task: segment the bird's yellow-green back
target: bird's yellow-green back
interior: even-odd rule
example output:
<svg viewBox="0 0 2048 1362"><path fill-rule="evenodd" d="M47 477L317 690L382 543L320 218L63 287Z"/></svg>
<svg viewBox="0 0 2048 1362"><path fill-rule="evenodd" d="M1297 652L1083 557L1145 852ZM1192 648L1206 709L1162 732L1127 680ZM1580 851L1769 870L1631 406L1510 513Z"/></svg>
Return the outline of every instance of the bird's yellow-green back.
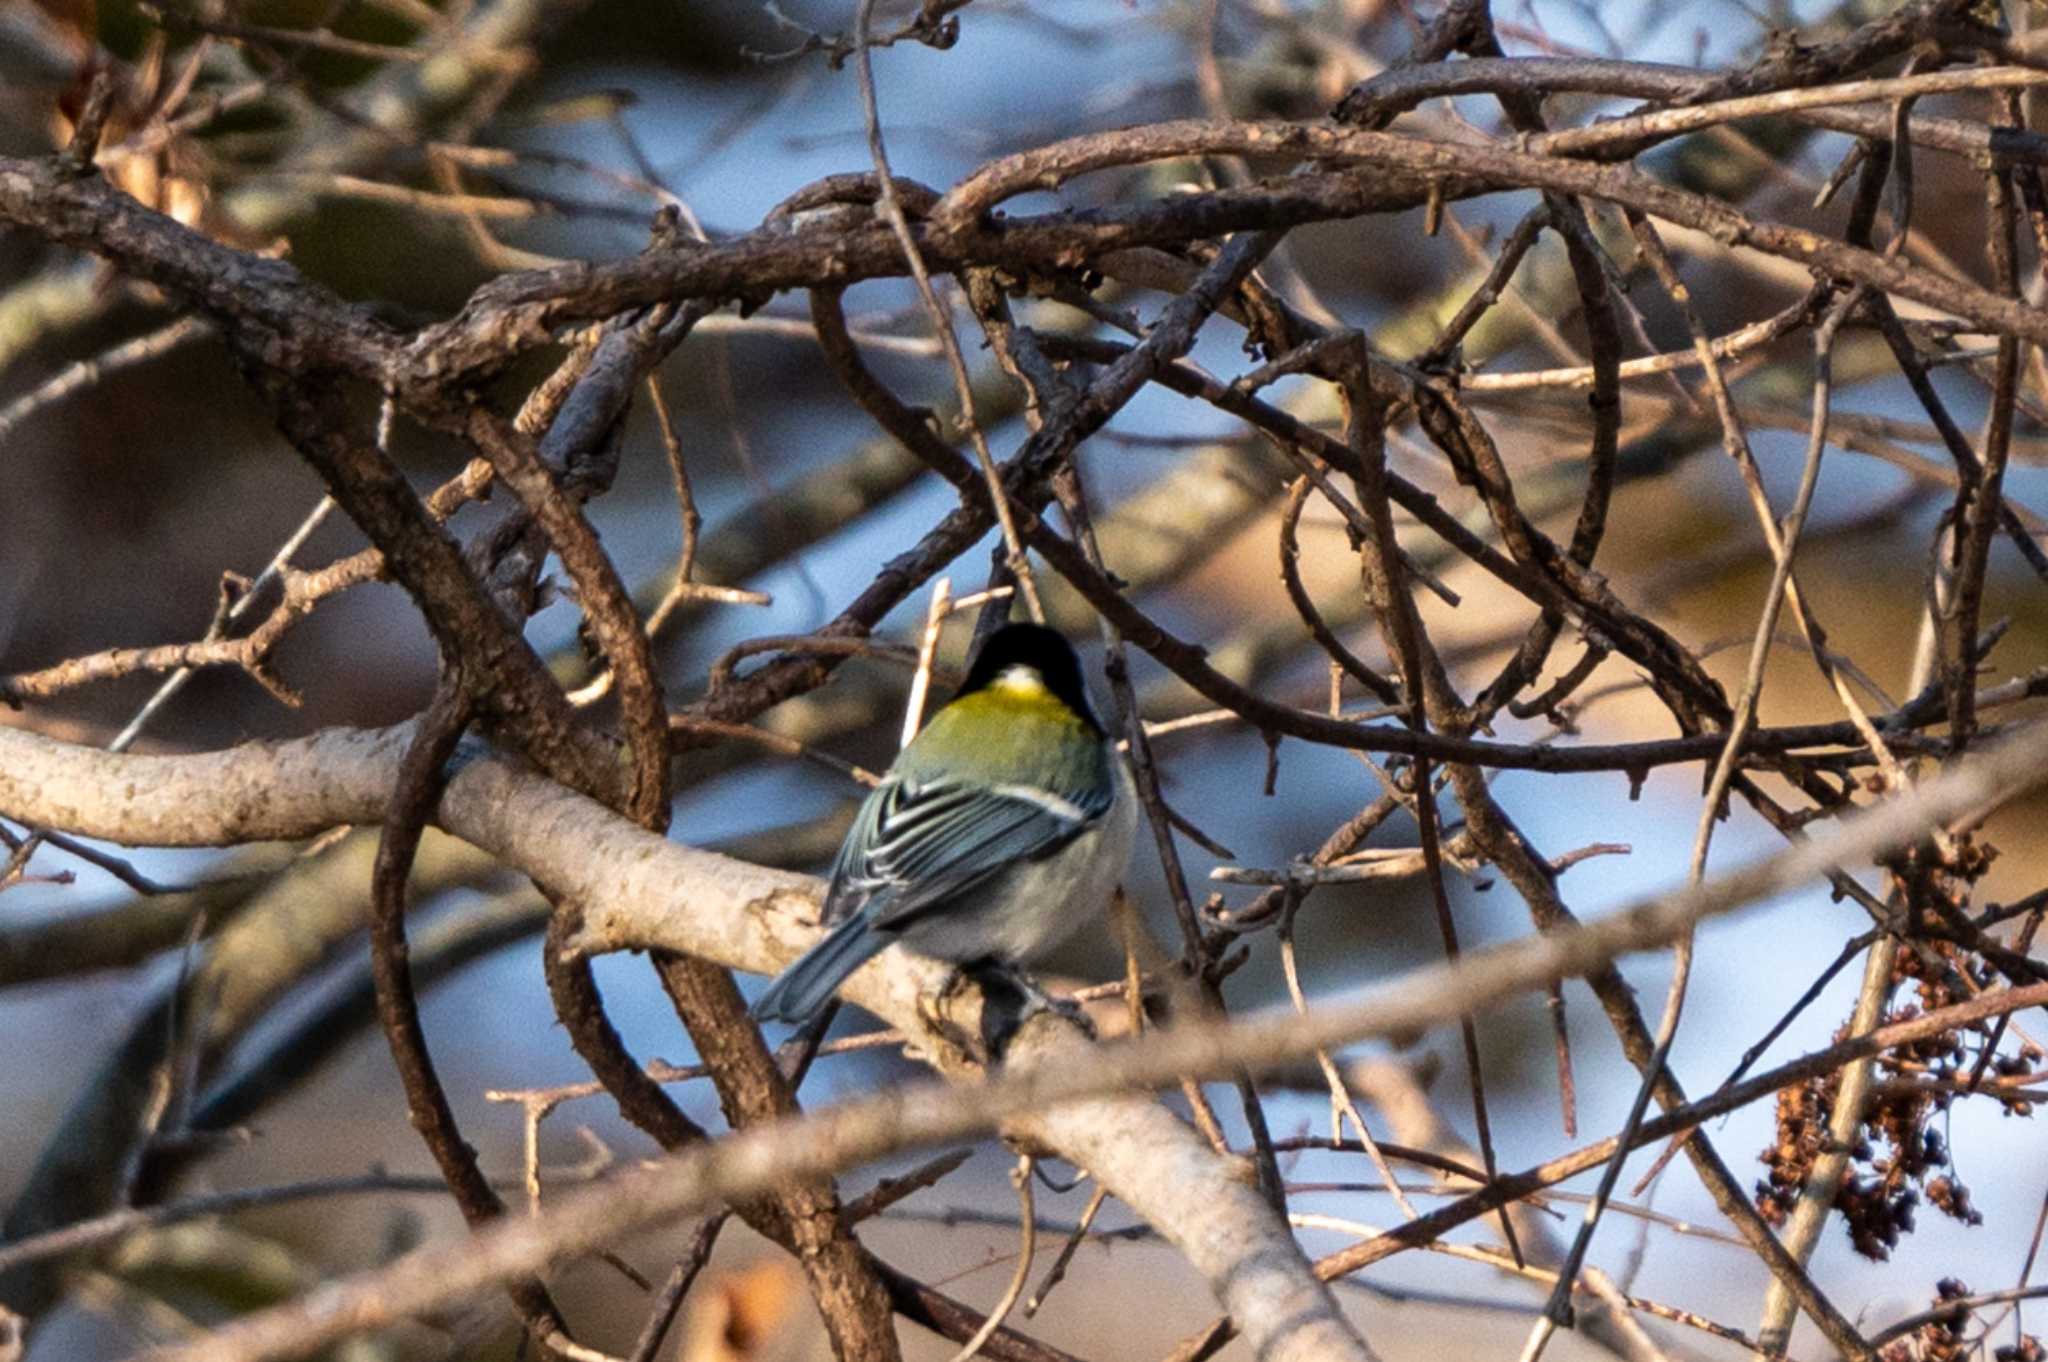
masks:
<svg viewBox="0 0 2048 1362"><path fill-rule="evenodd" d="M931 778L958 767L961 758L971 753L978 775L990 782L1031 783L1056 792L1087 787L1101 778L1108 762L1104 745L1087 721L1023 668L953 701L937 712L899 758L897 768L913 778Z"/></svg>

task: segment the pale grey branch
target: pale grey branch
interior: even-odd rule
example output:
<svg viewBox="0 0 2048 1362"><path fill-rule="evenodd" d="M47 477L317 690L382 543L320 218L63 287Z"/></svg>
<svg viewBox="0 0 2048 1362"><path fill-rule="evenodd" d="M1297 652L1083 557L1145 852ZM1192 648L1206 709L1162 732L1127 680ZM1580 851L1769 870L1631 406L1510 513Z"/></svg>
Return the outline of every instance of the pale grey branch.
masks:
<svg viewBox="0 0 2048 1362"><path fill-rule="evenodd" d="M1247 1178L1156 1104L1110 1094L1171 1085L1185 1075L1262 1070L1370 1036L1414 1031L1674 938L1699 921L1803 887L1954 819L2048 783L2048 725L2035 725L1932 782L1777 855L1693 888L1639 902L1580 927L1468 954L1457 964L1419 969L1354 1001L1218 1024L1186 1024L1136 1041L1088 1047L1068 1025L1047 1017L1026 1026L1005 1075L974 1085L922 1083L695 1148L560 1201L546 1213L434 1246L225 1327L199 1343L152 1353L157 1362L242 1362L304 1354L351 1333L407 1317L648 1225L794 1177L827 1174L886 1154L995 1130L1040 1143L1089 1168L1191 1258L1265 1358L1364 1357L1366 1352ZM758 972L776 969L811 941L818 883L670 843L506 760L479 755L451 779L438 816L443 827L592 909L579 951L668 947ZM292 836L331 823L375 818L405 731L347 732L196 757L117 757L16 730L0 730L0 812L83 833L137 842ZM852 978L848 997L927 1043L942 1067L960 1068L917 1007L945 967L891 951Z"/></svg>

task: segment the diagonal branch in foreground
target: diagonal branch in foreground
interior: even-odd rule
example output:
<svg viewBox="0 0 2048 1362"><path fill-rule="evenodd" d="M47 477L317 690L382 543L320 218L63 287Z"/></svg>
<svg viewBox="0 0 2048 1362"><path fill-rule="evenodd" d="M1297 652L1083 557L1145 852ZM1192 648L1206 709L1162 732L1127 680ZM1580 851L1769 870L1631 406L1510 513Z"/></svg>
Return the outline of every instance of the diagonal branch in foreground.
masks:
<svg viewBox="0 0 2048 1362"><path fill-rule="evenodd" d="M1174 1084L1184 1075L1270 1068L1327 1047L1444 1022L1508 994L1594 969L1620 954L1664 944L1695 923L1809 884L1835 866L1853 866L1942 822L2048 784L2048 726L2036 725L1916 791L1886 802L1830 834L1696 888L1639 903L1576 929L1470 954L1459 965L1420 969L1347 1005L1161 1031L1136 1042L1091 1047L1052 1017L1033 1022L1020 1038L1016 1071L971 1087L930 1082L734 1136L631 1172L535 1217L416 1253L213 1333L203 1343L153 1354L161 1362L242 1362L302 1354L348 1334L412 1315L713 1202L754 1193L791 1177L827 1174L895 1151L999 1129L1058 1150L1090 1168L1189 1257L1266 1356L1365 1356L1319 1288L1304 1290L1298 1251L1250 1186L1159 1105L1113 1094ZM479 756L453 774L437 817L443 826L546 884L596 904L579 950L671 947L765 973L811 942L818 883L672 844L505 760ZM329 735L315 768L331 822L374 819L402 748L402 733ZM887 1020L926 1035L917 998L937 986L944 968L894 951L854 976L849 997ZM9 730L0 734L0 758L37 756L44 771L69 745ZM70 748L96 760L136 763L115 788L145 788L148 768L186 758L115 758ZM96 834L149 840L151 818L126 827L118 816L93 820ZM0 805L30 804L29 791L0 777ZM248 798L262 792L247 784L221 797Z"/></svg>
<svg viewBox="0 0 2048 1362"><path fill-rule="evenodd" d="M820 885L809 878L772 872L674 844L503 758L481 755L452 773L439 816L458 836L494 851L553 894L589 905L582 949L587 952L611 935L665 921L695 925L650 943L726 965L769 973L813 942ZM1280 1362L1372 1358L1238 1160L1218 1154L1189 1127L1149 1097L1126 1095L1015 1120L1005 1133L1086 1167L1179 1247L1212 1284L1221 1303ZM247 748L215 787L245 836L263 837L286 825L375 821L386 799L410 728L371 733L330 733L310 743ZM73 800L107 772L102 753L0 729L0 808L51 800L66 826L88 811ZM919 999L938 992L947 970L931 962L896 954L883 968L867 970L855 1000L916 1036L956 1076L973 1079L980 1072L955 1058L919 1010ZM1078 1030L1063 1022L1035 1027L1009 1050L1012 1068L1071 1067L1091 1051ZM137 767L115 791L163 788L178 757ZM176 812L161 806L125 828L145 839L166 834ZM271 1344L239 1354L210 1339L203 1356L277 1356ZM753 1195L806 1176L792 1169L754 1184ZM104 818L88 817L99 833L122 834ZM347 1333L355 1326L332 1317L325 1325ZM82 757L85 768L60 769Z"/></svg>

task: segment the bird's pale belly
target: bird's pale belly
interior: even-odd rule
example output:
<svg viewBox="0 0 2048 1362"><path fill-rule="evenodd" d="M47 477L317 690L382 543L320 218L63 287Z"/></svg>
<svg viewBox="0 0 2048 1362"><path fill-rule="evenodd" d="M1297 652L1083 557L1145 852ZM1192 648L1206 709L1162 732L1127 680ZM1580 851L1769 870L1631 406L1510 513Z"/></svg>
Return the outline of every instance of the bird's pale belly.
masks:
<svg viewBox="0 0 2048 1362"><path fill-rule="evenodd" d="M992 957L1011 962L1026 962L1046 952L1088 924L1104 922L1111 893L1127 867L1137 814L1135 799L1119 800L1102 824L1082 834L1050 858L1019 863L960 903L921 916L899 939L909 950L961 964Z"/></svg>

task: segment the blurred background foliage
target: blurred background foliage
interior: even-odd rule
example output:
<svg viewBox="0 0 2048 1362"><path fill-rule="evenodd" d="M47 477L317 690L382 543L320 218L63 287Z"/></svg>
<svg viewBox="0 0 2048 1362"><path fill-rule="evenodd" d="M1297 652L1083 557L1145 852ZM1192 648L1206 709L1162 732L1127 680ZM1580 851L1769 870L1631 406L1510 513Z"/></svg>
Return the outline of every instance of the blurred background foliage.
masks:
<svg viewBox="0 0 2048 1362"><path fill-rule="evenodd" d="M234 105L108 168L135 194L220 237L269 249L396 322L436 319L508 266L637 251L658 204L679 201L714 235L748 229L784 194L823 174L867 167L853 75L803 45L852 25L838 0L123 3L0 2L0 152L60 145L92 68L121 72L117 141L174 96L181 114ZM0 1201L14 1201L156 1035L188 958L210 983L181 1043L205 1058L195 1128L232 1127L166 1172L185 1191L425 1165L360 993L363 840L352 837L313 862L204 895L210 953L182 947L196 896L139 897L87 862L63 861L69 882L16 884L0 900ZM20 236L0 236L0 670L22 671L98 649L200 637L228 572L256 573L321 494L202 327L60 399L22 404L71 367L178 322L157 293ZM1433 7L1372 0L976 0L949 51L904 43L875 57L896 170L941 188L987 157L1082 130L1202 113L1313 117L1405 48ZM704 324L662 371L706 529L700 577L769 592L773 605L696 608L662 641L671 695L690 695L712 659L743 638L815 628L954 498L865 422L818 360L800 298L777 298L749 320ZM1273 545L1286 472L1224 418L1153 390L1083 449L1084 474L1113 521L1108 557L1157 615L1263 689L1319 704L1327 676L1281 591ZM436 1197L389 1195L283 1208L130 1240L117 1254L71 1265L31 1359L110 1357L454 1228ZM1836 354L1839 430L1800 569L1836 649L1904 699L1945 458L1874 332L1849 331ZM1599 565L1624 596L1696 648L1748 638L1770 563L1692 375L1625 385L1621 489ZM543 1001L532 893L438 841L421 861L428 1028L465 1125L492 1170L517 1172L521 1121L483 1093L583 1077ZM289 637L276 666L305 699L290 709L227 669L196 676L143 742L170 751L405 718L431 691L431 642L398 588L372 584L327 604ZM1270 271L1298 300L1367 330L1397 356L1426 347L1534 195L1457 203L1432 237L1416 212L1299 230ZM1978 1229L1931 1218L1881 1266L1829 1233L1815 1271L1836 1299L1874 1324L1917 1308L1941 1275L1997 1286L2015 1278L2048 1182L2037 1130L1962 1104L1946 1132L1962 1177L1981 1173ZM1283 743L1270 797L1261 739L1217 724L1161 739L1168 797L1247 865L1284 865L1380 792L1354 756ZM1700 788L1694 768L1666 768L1634 797L1621 777L1500 776L1499 796L1550 856L1596 841L1633 848L1573 867L1562 887L1582 916L1680 878ZM1708 929L1674 1065L1689 1087L1712 1087L1863 921L1816 890L1759 925ZM1518 0L1495 8L1510 53L1595 53L1718 67L1754 56L1780 27L1824 34L1864 17L1860 5ZM824 864L855 785L824 767L730 745L686 756L673 836L810 868ZM1160 1354L1208 1310L1204 1290L1171 1252L1132 1243L1088 1248L1036 1331L1087 1356ZM1395 1260L1352 1293L1388 1359L1515 1346L1538 1290L1472 1264ZM1843 206L1812 207L1847 139L1775 123L1689 137L1648 158L1657 172L1773 218L1837 231ZM894 1262L983 1304L999 1291L1014 1242L1000 1153L988 1151L907 1211L993 1213L994 1221L883 1218L865 1232ZM1427 890L1406 883L1322 889L1298 923L1304 985L1313 997L1436 958ZM1748 1325L1762 1269L1714 1237L1643 1221L1603 1237L1596 1257L1635 1270L1635 1291ZM1560 1146L1556 1081L1542 1001L1528 998L1480 1019L1502 1162L1519 1167ZM682 533L656 429L643 404L625 434L625 469L592 518L646 605L661 597ZM1546 239L1465 353L1479 375L1579 364L1583 336L1562 251ZM1568 519L1584 472L1582 391L1475 392L1532 505ZM755 1328L692 1326L685 1355L800 1355L817 1346L758 1245L732 1232L694 1311L769 1321ZM893 749L906 673L865 659L763 723L877 770ZM1796 477L1812 372L1801 335L1738 366L1767 486L1782 506ZM871 361L905 395L946 409L951 390L908 286L882 280L848 294ZM1911 255L1981 280L1983 193L1972 167L1922 156ZM1796 298L1805 278L1672 232L1703 321L1719 334ZM1462 604L1422 599L1428 626L1467 679L1488 676L1526 623L1519 603L1473 572L1438 563ZM1302 527L1304 577L1356 649L1379 659L1339 520L1313 505ZM1583 1131L1617 1126L1635 1083L1582 989L1569 989ZM1984 614L2012 620L1986 682L2048 665L2043 591L2001 545ZM110 740L157 683L131 676L4 716L75 740ZM672 1015L638 961L608 960L599 977L636 1053L690 1059ZM1668 735L1668 718L1615 659L1579 695L1576 724L1606 741ZM542 1159L566 1169L645 1151L602 1102L584 1102L542 1128ZM495 1315L360 1342L349 1357L511 1356ZM1635 287L1630 355L1685 347L1684 325L1610 220L1602 234ZM562 1295L615 1348L638 1327L637 1292L603 1265L580 1265ZM1834 720L1837 705L1805 657L1785 649L1770 670L1763 721ZM2000 815L1989 902L2048 869L2037 804ZM1468 942L1522 934L1524 909L1484 870L1452 885ZM1087 178L1059 195L1077 204L1231 175L1231 166L1180 162ZM1455 1036L1432 1035L1401 1055L1458 1114L1466 1084ZM2007 496L2048 505L2039 413L2023 409ZM1227 994L1245 1008L1283 999L1271 937L1254 937ZM1411 430L1395 432L1394 464L1464 514L1473 504ZM1778 1057L1827 1041L1854 996L1851 970L1778 1043ZM1945 365L1935 382L1967 429L1984 408L1984 358ZM1761 1107L1710 1132L1747 1180L1772 1129ZM457 450L401 428L394 448L423 487L459 469ZM818 1095L886 1082L902 1061L853 1055L820 1067ZM1711 1221L1711 1207L1681 1162L1657 1186L1656 1206L1682 1222ZM1456 99L1413 116L1431 131L1498 130L1490 102ZM256 856L138 855L147 875L179 884ZM1717 867L1773 847L1775 838L1739 808L1714 847ZM1140 658L1137 678L1152 718L1192 713L1196 700ZM540 614L531 635L580 674L573 609ZM1193 357L1226 377L1249 367L1232 327L1213 324ZM1023 425L1015 393L983 377L993 444L1007 449ZM1379 1193L1332 1191L1301 1203L1382 1224L1395 1213ZM1274 1102L1282 1133L1323 1128L1314 1084ZM1090 981L1121 968L1107 933L1058 962ZM1133 870L1134 895L1162 929L1171 921L1149 850ZM1294 379L1274 391L1305 420L1333 421L1328 394ZM337 516L296 559L320 564L362 544ZM628 1255L658 1279L674 1246L653 1235ZM1357 1175L1309 1156L1289 1168L1303 1182ZM1628 966L1647 998L1662 994L1665 961ZM1055 591L1055 618L1091 637L1084 607ZM1553 119L1583 121L1609 104L1560 98ZM1051 303L1030 305L1039 326L1083 325ZM1156 296L1109 290L1106 301L1149 315ZM1732 689L1745 646L1708 660ZM681 1089L691 1114L716 1122L708 1092ZM955 572L959 590L979 586L980 551ZM1040 1203L1071 1220L1084 1191ZM914 634L922 597L891 624Z"/></svg>

